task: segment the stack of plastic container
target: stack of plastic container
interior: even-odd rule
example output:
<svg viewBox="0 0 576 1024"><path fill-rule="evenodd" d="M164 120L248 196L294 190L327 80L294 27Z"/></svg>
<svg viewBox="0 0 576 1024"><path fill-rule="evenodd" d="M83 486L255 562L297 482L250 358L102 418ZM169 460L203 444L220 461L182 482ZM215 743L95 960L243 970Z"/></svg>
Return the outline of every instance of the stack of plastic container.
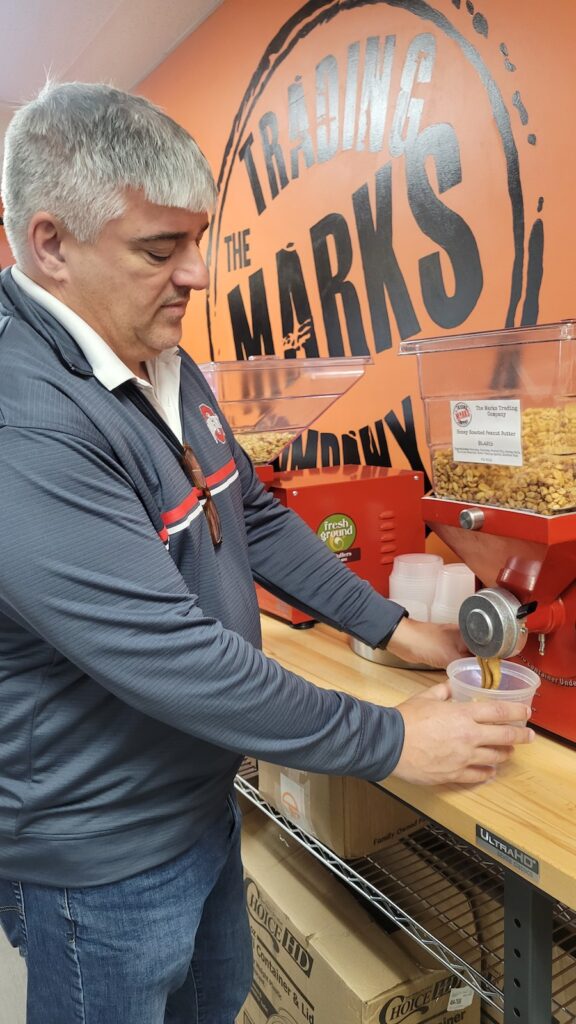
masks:
<svg viewBox="0 0 576 1024"><path fill-rule="evenodd" d="M471 569L463 563L452 563L441 566L437 575L434 595L430 613L430 621L440 623L457 623L460 606L464 600L475 592L475 577Z"/></svg>
<svg viewBox="0 0 576 1024"><path fill-rule="evenodd" d="M444 564L441 556L433 554L412 553L400 555L395 558L392 572L389 581L389 594L390 598L405 607L410 617L418 621L427 621L457 624L459 608L465 598L475 592L475 577L471 570L463 563Z"/></svg>
<svg viewBox="0 0 576 1024"><path fill-rule="evenodd" d="M419 553L411 553L396 556L389 579L389 594L390 598L405 607L410 617L419 621L429 621L438 572L443 563L442 559L439 555Z"/></svg>

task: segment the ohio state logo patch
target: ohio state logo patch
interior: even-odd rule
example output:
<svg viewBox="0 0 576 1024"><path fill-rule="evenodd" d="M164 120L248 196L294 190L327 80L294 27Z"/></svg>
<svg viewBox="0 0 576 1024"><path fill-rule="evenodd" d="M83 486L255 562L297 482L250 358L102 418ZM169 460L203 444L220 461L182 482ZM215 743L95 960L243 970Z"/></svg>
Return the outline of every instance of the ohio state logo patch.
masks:
<svg viewBox="0 0 576 1024"><path fill-rule="evenodd" d="M220 420L218 416L211 407L205 404L200 404L199 409L214 439L218 443L225 443L226 439L225 433Z"/></svg>

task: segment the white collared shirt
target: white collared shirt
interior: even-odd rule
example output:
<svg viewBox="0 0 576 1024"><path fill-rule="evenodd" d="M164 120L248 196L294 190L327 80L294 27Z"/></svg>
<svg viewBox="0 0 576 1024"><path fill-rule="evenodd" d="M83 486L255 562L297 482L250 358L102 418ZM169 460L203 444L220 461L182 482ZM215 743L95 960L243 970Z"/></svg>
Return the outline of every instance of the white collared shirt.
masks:
<svg viewBox="0 0 576 1024"><path fill-rule="evenodd" d="M10 270L17 285L56 319L75 340L92 368L94 375L110 392L127 381L134 381L138 387L182 442L182 429L179 400L180 394L180 356L177 346L159 353L157 357L145 363L150 378L149 382L138 377L125 365L101 336L70 308L27 276L18 267L14 266Z"/></svg>

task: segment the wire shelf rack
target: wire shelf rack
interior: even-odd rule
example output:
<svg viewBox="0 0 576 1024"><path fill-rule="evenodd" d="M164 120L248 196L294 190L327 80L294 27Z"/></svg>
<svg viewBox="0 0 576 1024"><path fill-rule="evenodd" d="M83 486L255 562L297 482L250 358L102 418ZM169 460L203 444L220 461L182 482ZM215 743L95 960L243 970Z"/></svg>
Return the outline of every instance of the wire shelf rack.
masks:
<svg viewBox="0 0 576 1024"><path fill-rule="evenodd" d="M315 838L281 815L262 797L257 788L257 763L246 758L236 778L236 789L261 810L366 901L372 910L385 916L481 997L482 1024L503 1024L504 942L504 869L470 845L431 821L372 856L345 862ZM557 902L554 906L553 946L553 994L550 1024L576 1024L576 912Z"/></svg>

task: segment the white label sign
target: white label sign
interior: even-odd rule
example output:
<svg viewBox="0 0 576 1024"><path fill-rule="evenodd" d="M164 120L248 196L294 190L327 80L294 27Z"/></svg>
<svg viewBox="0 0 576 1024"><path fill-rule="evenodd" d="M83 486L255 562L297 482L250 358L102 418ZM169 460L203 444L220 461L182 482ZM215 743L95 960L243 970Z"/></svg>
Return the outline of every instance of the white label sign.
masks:
<svg viewBox="0 0 576 1024"><path fill-rule="evenodd" d="M293 779L281 773L280 778L280 809L282 813L305 831L313 831L309 817L309 782L301 785Z"/></svg>
<svg viewBox="0 0 576 1024"><path fill-rule="evenodd" d="M450 401L451 412L453 455L454 461L515 466L522 466L521 408L519 399L501 399L503 400L461 401Z"/></svg>
<svg viewBox="0 0 576 1024"><path fill-rule="evenodd" d="M472 1004L474 996L474 990L469 986L465 985L451 990L447 1011L462 1010L468 1007Z"/></svg>

